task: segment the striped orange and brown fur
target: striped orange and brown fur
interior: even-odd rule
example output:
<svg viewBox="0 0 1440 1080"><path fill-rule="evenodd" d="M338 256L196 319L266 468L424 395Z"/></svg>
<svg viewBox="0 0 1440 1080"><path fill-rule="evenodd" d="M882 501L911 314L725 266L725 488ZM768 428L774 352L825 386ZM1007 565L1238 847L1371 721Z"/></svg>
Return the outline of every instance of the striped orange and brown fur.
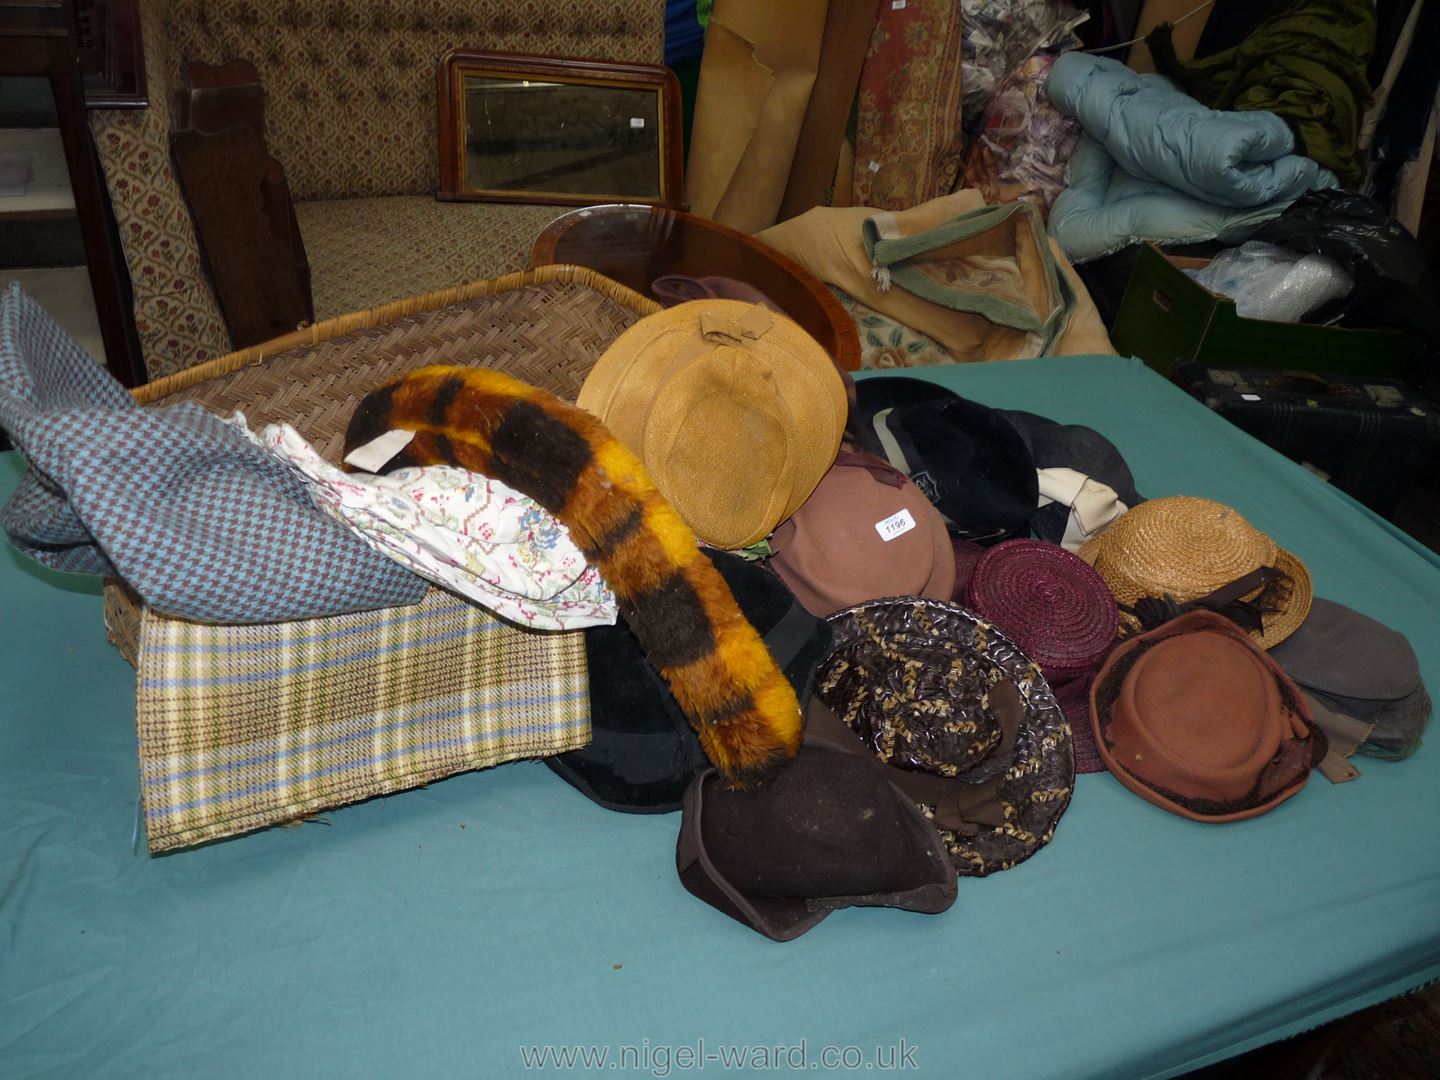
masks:
<svg viewBox="0 0 1440 1080"><path fill-rule="evenodd" d="M574 541L616 594L619 610L696 729L709 759L735 785L758 781L797 752L803 719L795 693L687 526L654 487L641 462L593 416L539 389L489 369L437 366L417 370L370 393L357 408L346 433L346 453L393 429L415 430L417 436L385 468L448 463L490 476L535 499L567 526ZM592 673L592 677L629 678L627 673Z"/></svg>

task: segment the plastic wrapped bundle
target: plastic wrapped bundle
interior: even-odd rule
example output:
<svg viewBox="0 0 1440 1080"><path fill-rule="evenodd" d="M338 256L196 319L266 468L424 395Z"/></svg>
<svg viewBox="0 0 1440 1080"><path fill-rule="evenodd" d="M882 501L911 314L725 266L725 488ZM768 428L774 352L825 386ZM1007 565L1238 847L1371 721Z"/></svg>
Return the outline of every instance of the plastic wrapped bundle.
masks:
<svg viewBox="0 0 1440 1080"><path fill-rule="evenodd" d="M1236 313L1242 317L1295 324L1327 303L1349 295L1353 287L1352 279L1336 261L1321 255L1302 255L1268 243L1252 241L1220 253L1203 269L1185 271L1189 276L1211 291L1236 299Z"/></svg>

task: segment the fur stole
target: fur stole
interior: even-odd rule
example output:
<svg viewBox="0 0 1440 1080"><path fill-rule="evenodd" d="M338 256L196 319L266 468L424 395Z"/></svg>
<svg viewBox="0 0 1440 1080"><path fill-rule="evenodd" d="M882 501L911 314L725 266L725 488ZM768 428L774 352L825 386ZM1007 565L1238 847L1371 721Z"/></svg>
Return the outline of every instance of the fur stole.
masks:
<svg viewBox="0 0 1440 1080"><path fill-rule="evenodd" d="M446 463L490 476L532 497L567 526L575 542L616 594L619 610L698 733L708 758L736 786L758 781L797 753L803 721L794 691L692 533L654 487L642 464L593 416L540 389L490 369L437 366L417 370L370 393L356 409L345 436L346 453L393 429L414 430L417 436L385 468ZM591 678L630 677L624 673L591 672Z"/></svg>

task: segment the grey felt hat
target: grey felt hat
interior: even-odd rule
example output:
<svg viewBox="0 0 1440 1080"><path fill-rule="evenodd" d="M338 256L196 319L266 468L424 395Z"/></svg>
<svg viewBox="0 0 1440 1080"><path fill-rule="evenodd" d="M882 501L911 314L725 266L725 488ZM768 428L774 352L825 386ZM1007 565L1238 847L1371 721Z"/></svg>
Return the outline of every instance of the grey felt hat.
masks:
<svg viewBox="0 0 1440 1080"><path fill-rule="evenodd" d="M1336 712L1375 725L1360 752L1393 760L1405 757L1417 749L1433 708L1421 679L1418 660L1406 636L1357 611L1331 601L1315 598L1307 618L1293 634L1270 650L1272 656L1299 686L1323 705Z"/></svg>

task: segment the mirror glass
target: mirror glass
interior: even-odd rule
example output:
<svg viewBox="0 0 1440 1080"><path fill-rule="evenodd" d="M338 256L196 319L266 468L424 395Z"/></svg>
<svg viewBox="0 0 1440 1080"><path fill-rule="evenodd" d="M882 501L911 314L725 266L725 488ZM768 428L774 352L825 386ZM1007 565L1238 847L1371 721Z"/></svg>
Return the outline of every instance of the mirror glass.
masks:
<svg viewBox="0 0 1440 1080"><path fill-rule="evenodd" d="M544 192L578 196L660 199L662 195L660 131L660 93L656 88L592 85L537 79L465 75L463 79L464 176L466 189L501 192Z"/></svg>

